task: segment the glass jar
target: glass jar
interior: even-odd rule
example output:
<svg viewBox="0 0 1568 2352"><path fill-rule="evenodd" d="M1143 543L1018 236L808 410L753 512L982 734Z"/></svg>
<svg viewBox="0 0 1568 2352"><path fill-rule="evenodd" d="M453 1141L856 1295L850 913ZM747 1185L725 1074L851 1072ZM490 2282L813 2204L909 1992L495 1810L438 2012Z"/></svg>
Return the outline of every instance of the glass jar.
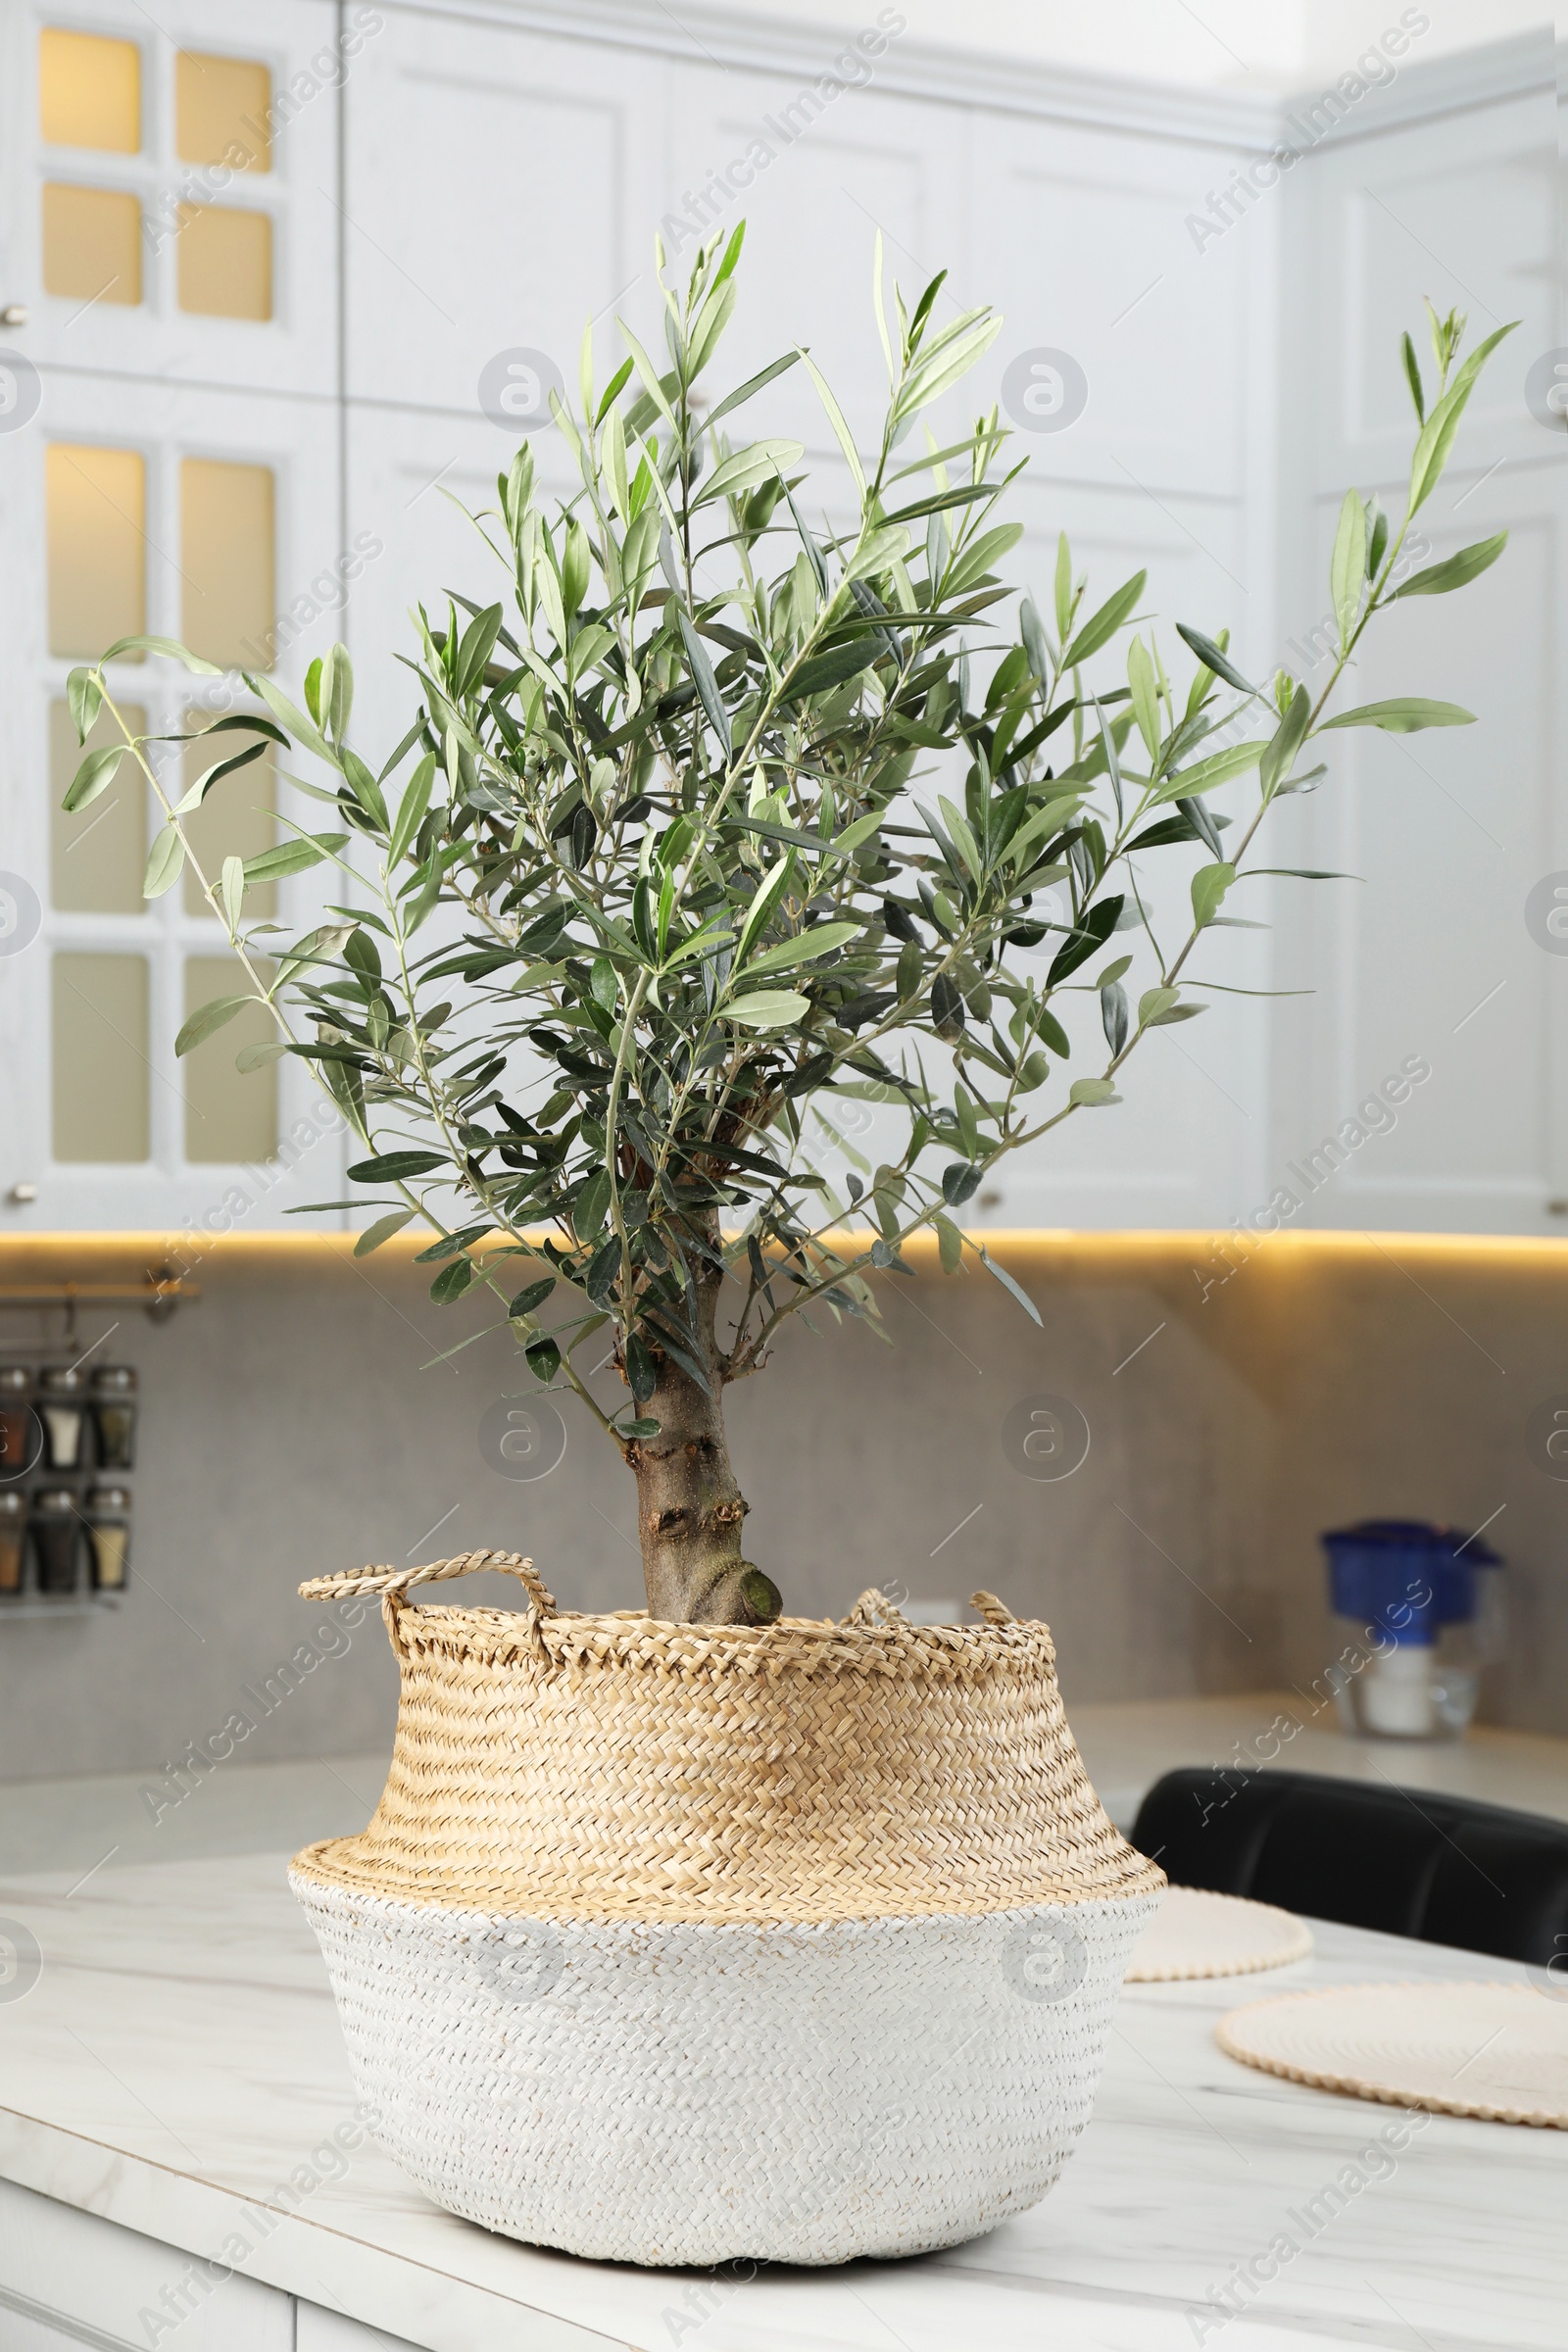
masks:
<svg viewBox="0 0 1568 2352"><path fill-rule="evenodd" d="M74 1494L70 1489L43 1489L34 1493L29 1527L37 1592L64 1597L78 1590L82 1529Z"/></svg>
<svg viewBox="0 0 1568 2352"><path fill-rule="evenodd" d="M130 1492L118 1484L91 1486L85 1499L93 1589L104 1592L123 1590L127 1580Z"/></svg>
<svg viewBox="0 0 1568 2352"><path fill-rule="evenodd" d="M74 1470L84 1466L87 1423L86 1377L75 1365L44 1369L38 1377L38 1412L44 1428L48 1468L57 1471Z"/></svg>
<svg viewBox="0 0 1568 2352"><path fill-rule="evenodd" d="M23 1494L14 1488L0 1488L0 1601L20 1594L24 1585L24 1537L26 1521L26 1501Z"/></svg>
<svg viewBox="0 0 1568 2352"><path fill-rule="evenodd" d="M129 1366L104 1366L95 1371L92 1378L93 1410L97 1443L97 1463L102 1470L128 1471L134 1467L134 1447L137 1414L136 1395L137 1373Z"/></svg>
<svg viewBox="0 0 1568 2352"><path fill-rule="evenodd" d="M21 1365L0 1365L0 1483L20 1478L35 1467L42 1453L43 1441L41 1429L30 1401L32 1383L30 1371Z"/></svg>

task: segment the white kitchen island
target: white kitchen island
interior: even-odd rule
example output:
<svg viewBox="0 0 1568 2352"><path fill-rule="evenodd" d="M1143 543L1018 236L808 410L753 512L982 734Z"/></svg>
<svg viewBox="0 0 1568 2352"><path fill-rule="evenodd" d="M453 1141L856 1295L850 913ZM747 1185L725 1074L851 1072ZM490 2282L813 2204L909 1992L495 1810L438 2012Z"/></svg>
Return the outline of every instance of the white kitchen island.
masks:
<svg viewBox="0 0 1568 2352"><path fill-rule="evenodd" d="M1440 1948L1320 1926L1316 1958L1260 1978L1130 1988L1122 2000L1095 2115L1058 2186L1040 2207L982 2239L939 2256L820 2273L766 2271L745 2284L584 2263L493 2236L429 2205L362 2133L323 1967L274 1852L57 1873L11 1876L0 1886L0 1912L35 1936L42 1965L23 1998L0 1999L0 2344L5 2351L368 2352L391 2341L436 2352L662 2352L696 2344L705 2352L1174 2352L1222 2341L1230 2352L1372 2345L1401 2352L1561 2352L1568 2321L1568 2134L1433 2116L1397 2155L1356 2168L1368 2177L1277 2278L1245 2297L1226 2283L1305 2211L1398 2115L1244 2069L1215 2048L1212 2022L1233 2005L1309 1984L1396 1979L1524 1978L1528 1971ZM940 2063L943 2021L932 2021L932 2064Z"/></svg>

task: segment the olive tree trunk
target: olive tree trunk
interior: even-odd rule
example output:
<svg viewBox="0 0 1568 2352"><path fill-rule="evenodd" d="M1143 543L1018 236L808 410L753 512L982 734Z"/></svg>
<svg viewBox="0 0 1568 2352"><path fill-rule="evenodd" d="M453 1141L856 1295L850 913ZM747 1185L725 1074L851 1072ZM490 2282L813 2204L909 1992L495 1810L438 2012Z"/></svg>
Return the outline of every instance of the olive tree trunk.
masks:
<svg viewBox="0 0 1568 2352"><path fill-rule="evenodd" d="M659 1437L634 1441L626 1451L637 1480L639 1530L649 1610L654 1617L676 1622L769 1623L782 1605L776 1588L743 1554L743 1529L748 1507L731 1467L722 1412L722 1382L714 1325L721 1280L715 1277L697 1284L698 1329L710 1384L707 1390L669 1356L657 1352L659 1384L639 1411L662 1424Z"/></svg>

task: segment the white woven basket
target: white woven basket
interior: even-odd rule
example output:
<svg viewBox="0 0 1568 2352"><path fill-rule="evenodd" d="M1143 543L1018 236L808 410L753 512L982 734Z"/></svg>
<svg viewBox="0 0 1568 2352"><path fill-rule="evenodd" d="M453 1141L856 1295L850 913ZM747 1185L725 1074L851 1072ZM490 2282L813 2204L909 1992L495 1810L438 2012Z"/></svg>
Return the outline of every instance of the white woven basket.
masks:
<svg viewBox="0 0 1568 2352"><path fill-rule="evenodd" d="M389 2154L440 2204L499 2231L588 2256L661 2266L749 2259L816 2263L924 2251L965 2239L1040 2199L1087 2119L1124 1966L1164 1882L1112 1829L1089 1787L1061 1712L1048 1629L1015 1623L987 1595L988 1625L914 1629L863 1602L844 1625L699 1626L559 1613L524 1561L479 1553L430 1570L320 1582L311 1594L379 1591L404 1677L396 1749L381 1805L365 1834L305 1849L290 1876L326 1956L355 2078ZM529 1613L410 1607L408 1584L479 1566L511 1567L530 1588Z"/></svg>

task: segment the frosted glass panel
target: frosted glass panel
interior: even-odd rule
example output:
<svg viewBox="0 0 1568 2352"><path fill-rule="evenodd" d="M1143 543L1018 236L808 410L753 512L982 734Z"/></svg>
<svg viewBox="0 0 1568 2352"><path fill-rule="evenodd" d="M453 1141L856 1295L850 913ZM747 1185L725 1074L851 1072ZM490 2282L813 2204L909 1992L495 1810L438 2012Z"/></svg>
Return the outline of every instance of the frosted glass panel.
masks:
<svg viewBox="0 0 1568 2352"><path fill-rule="evenodd" d="M272 318L272 224L270 215L257 211L189 205L180 207L177 246L177 306L186 313L261 320Z"/></svg>
<svg viewBox="0 0 1568 2352"><path fill-rule="evenodd" d="M231 169L267 172L270 168L268 115L270 103L270 75L265 64L210 54L183 52L176 58L176 145L181 160L203 164L226 164Z"/></svg>
<svg viewBox="0 0 1568 2352"><path fill-rule="evenodd" d="M96 659L114 640L145 632L145 466L137 451L54 443L46 453L46 490L50 649L56 655Z"/></svg>
<svg viewBox="0 0 1568 2352"><path fill-rule="evenodd" d="M40 125L45 142L132 154L140 148L139 52L134 43L52 27L43 29L39 35Z"/></svg>
<svg viewBox="0 0 1568 2352"><path fill-rule="evenodd" d="M137 305L141 300L141 212L136 196L124 192L53 183L42 190L43 270L45 288L51 294L109 304Z"/></svg>
<svg viewBox="0 0 1568 2352"><path fill-rule="evenodd" d="M185 1155L192 1163L261 1161L274 1152L277 1137L277 1085L275 1060L243 1075L235 1067L235 1057L246 1044L276 1039L276 1026L260 1007L245 1009L181 1060L186 1102ZM226 956L189 958L185 966L185 1018L213 999L245 994L246 977L234 957Z"/></svg>
<svg viewBox="0 0 1568 2352"><path fill-rule="evenodd" d="M277 831L271 811L275 808L277 789L272 747L268 745L261 759L217 782L202 805L185 818L188 837L203 872L216 884L225 856L235 855L248 859L276 845ZM184 788L218 760L248 748L246 737L231 731L189 746L184 753ZM275 911L276 885L253 885L245 901L246 921L271 919ZM184 878L185 909L196 916L212 914L194 875L187 864ZM201 725L205 713L187 713L185 727Z"/></svg>
<svg viewBox="0 0 1568 2352"><path fill-rule="evenodd" d="M53 1147L55 1159L65 1162L139 1162L149 1157L148 963L136 955L56 954L53 963Z"/></svg>
<svg viewBox="0 0 1568 2352"><path fill-rule="evenodd" d="M274 478L269 467L188 459L181 464L181 503L184 642L193 650L227 667L270 667L268 641L274 617Z"/></svg>
<svg viewBox="0 0 1568 2352"><path fill-rule="evenodd" d="M57 909L74 912L140 913L146 907L140 892L148 848L145 778L131 760L122 760L109 789L78 814L68 814L59 806L85 753L122 740L119 728L102 712L83 748L79 746L67 703L58 700L50 705L51 902ZM119 706L134 734L147 731L146 713L137 706Z"/></svg>

